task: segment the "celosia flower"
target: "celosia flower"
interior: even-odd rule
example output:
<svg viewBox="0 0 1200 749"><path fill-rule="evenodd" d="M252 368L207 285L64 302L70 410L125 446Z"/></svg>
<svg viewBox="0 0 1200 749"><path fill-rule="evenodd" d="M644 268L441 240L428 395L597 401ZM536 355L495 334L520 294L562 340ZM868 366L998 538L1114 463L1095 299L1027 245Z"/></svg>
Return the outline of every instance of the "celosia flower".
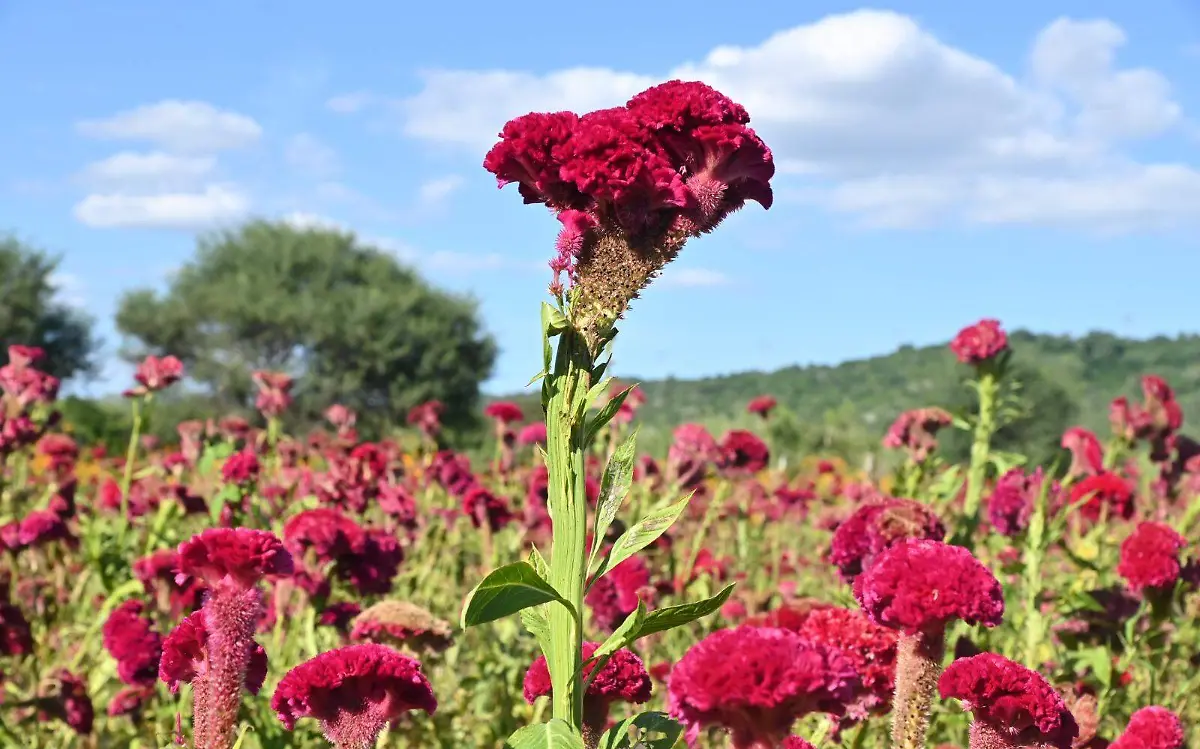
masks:
<svg viewBox="0 0 1200 749"><path fill-rule="evenodd" d="M720 727L729 731L734 749L774 749L788 736L795 721L811 712L836 712L852 699L859 682L853 664L838 650L811 641L787 630L744 626L715 632L694 645L671 670L668 691L668 711L686 726L689 744L695 742L703 728Z"/></svg>
<svg viewBox="0 0 1200 749"><path fill-rule="evenodd" d="M748 413L757 415L766 420L777 405L777 401L774 397L767 395L762 395L751 399L747 405L746 409Z"/></svg>
<svg viewBox="0 0 1200 749"><path fill-rule="evenodd" d="M310 549L320 563L333 562L349 554L361 552L365 539L365 533L361 526L335 508L317 508L298 513L284 524L283 535L285 545L294 556L303 558Z"/></svg>
<svg viewBox="0 0 1200 749"><path fill-rule="evenodd" d="M349 581L361 595L386 594L391 591L393 581L404 558L403 548L394 534L384 529L371 529L366 531L361 550L342 557L337 566L338 576Z"/></svg>
<svg viewBox="0 0 1200 749"><path fill-rule="evenodd" d="M860 611L837 607L823 607L812 610L796 630L801 636L837 649L851 661L860 677L861 687L846 708L847 717L853 720L864 720L872 713L885 712L890 704L895 682L897 647L897 636L895 632L872 622Z"/></svg>
<svg viewBox="0 0 1200 749"><path fill-rule="evenodd" d="M1103 471L1103 450L1099 440L1093 432L1082 427L1071 427L1064 432L1061 442L1062 448L1068 450L1072 457L1072 462L1068 472L1068 477L1093 476Z"/></svg>
<svg viewBox="0 0 1200 749"><path fill-rule="evenodd" d="M1031 474L1027 476L1021 468L1013 468L1000 477L987 501L987 520L997 532L1005 536L1014 536L1025 530L1033 511L1035 501L1045 478L1040 466Z"/></svg>
<svg viewBox="0 0 1200 749"><path fill-rule="evenodd" d="M106 711L109 717L137 716L148 701L153 698L155 692L152 687L144 686L127 686L118 691L110 701Z"/></svg>
<svg viewBox="0 0 1200 749"><path fill-rule="evenodd" d="M103 645L118 663L118 677L128 685L139 686L152 685L156 679L162 651L162 637L152 629L152 622L143 616L144 606L141 601L129 599L112 611L102 628Z"/></svg>
<svg viewBox="0 0 1200 749"><path fill-rule="evenodd" d="M0 601L0 656L18 656L33 652L33 643L30 625L20 608L6 601ZM8 588L4 584L2 592L5 599L8 595Z"/></svg>
<svg viewBox="0 0 1200 749"><path fill-rule="evenodd" d="M174 619L182 614L190 614L200 607L206 586L197 578L185 577L181 583L177 578L179 558L177 549L161 549L135 561L132 567L135 577L142 582L146 594L156 594L161 607L168 610Z"/></svg>
<svg viewBox="0 0 1200 749"><path fill-rule="evenodd" d="M162 656L158 665L158 678L166 684L172 693L176 693L182 683L194 684L208 673L210 666L209 662L210 636L205 620L205 614L202 609L186 617L171 631L162 643ZM248 647L246 672L243 683L250 695L257 695L265 680L268 664L266 652L259 644L251 642Z"/></svg>
<svg viewBox="0 0 1200 749"><path fill-rule="evenodd" d="M354 618L349 639L356 641L367 641L398 646L402 644L417 650L443 650L451 644L452 628L449 623L437 618L427 610L407 601L385 600L370 606Z"/></svg>
<svg viewBox="0 0 1200 749"><path fill-rule="evenodd" d="M270 532L243 528L219 528L206 530L178 546L180 575L198 577L214 587L224 580L231 580L241 587L249 588L268 575L290 575L294 569L292 557L277 536Z"/></svg>
<svg viewBox="0 0 1200 749"><path fill-rule="evenodd" d="M721 441L719 465L723 473L730 476L740 476L751 475L764 469L769 462L770 455L768 447L758 436L746 430L735 430L728 431Z"/></svg>
<svg viewBox="0 0 1200 749"><path fill-rule="evenodd" d="M63 541L69 546L74 546L77 540L70 531L62 518L56 513L50 510L36 510L27 514L20 522L17 538L19 546L23 548L39 546L57 541Z"/></svg>
<svg viewBox="0 0 1200 749"><path fill-rule="evenodd" d="M91 733L94 721L94 707L88 694L85 680L63 669L57 674L58 692L52 697L39 701L40 706L47 715L62 721L78 734L86 735Z"/></svg>
<svg viewBox="0 0 1200 749"><path fill-rule="evenodd" d="M585 602L591 610L594 624L600 629L611 632L622 623L627 616L637 609L639 600L650 594L650 573L641 557L631 556L610 570L602 577L594 583L585 598Z"/></svg>
<svg viewBox="0 0 1200 749"><path fill-rule="evenodd" d="M517 436L517 440L518 444L528 446L538 444L545 444L547 439L545 422L536 422L526 425L521 429Z"/></svg>
<svg viewBox="0 0 1200 749"><path fill-rule="evenodd" d="M913 500L888 497L880 501L861 506L837 527L831 539L830 562L838 568L843 579L850 581L871 565L877 556L894 545L909 538L928 539L940 542L945 536L946 530L942 522L928 506Z"/></svg>
<svg viewBox="0 0 1200 749"><path fill-rule="evenodd" d="M292 403L291 390L295 382L290 376L282 372L256 371L252 373L252 378L259 390L255 403L256 408L268 419L275 418L283 414Z"/></svg>
<svg viewBox="0 0 1200 749"><path fill-rule="evenodd" d="M339 749L371 749L385 726L412 710L422 710L429 714L435 713L438 704L431 687L418 662L382 645L366 644L350 646L323 653L293 668L281 680L271 700L271 707L288 730L293 730L297 720L307 717L318 721L328 740Z"/></svg>
<svg viewBox="0 0 1200 749"><path fill-rule="evenodd" d="M991 627L999 624L1004 612L1003 591L995 576L966 549L932 540L915 539L903 541L883 551L867 569L854 580L854 595L863 609L875 622L911 635L941 632L948 623L954 620Z"/></svg>
<svg viewBox="0 0 1200 749"><path fill-rule="evenodd" d="M997 319L983 319L977 323L962 329L950 343L951 349L961 363L973 365L979 365L994 359L1008 349L1008 338Z"/></svg>
<svg viewBox="0 0 1200 749"><path fill-rule="evenodd" d="M1184 749L1186 740L1183 724L1175 713L1160 706L1149 706L1137 710L1131 717L1124 732L1110 745L1109 749Z"/></svg>
<svg viewBox="0 0 1200 749"><path fill-rule="evenodd" d="M1131 590L1139 594L1147 590L1166 590L1174 586L1181 574L1180 553L1186 545L1185 539L1170 526L1160 522L1143 522L1122 542L1117 572L1126 582Z"/></svg>
<svg viewBox="0 0 1200 749"><path fill-rule="evenodd" d="M462 500L462 509L476 528L481 527L486 524L492 532L497 532L515 519L506 501L483 486L476 485L464 494Z"/></svg>
<svg viewBox="0 0 1200 749"><path fill-rule="evenodd" d="M781 745L781 749L815 749L811 743L799 736L790 736L785 739Z"/></svg>
<svg viewBox="0 0 1200 749"><path fill-rule="evenodd" d="M790 631L799 632L803 629L805 623L814 612L823 610L837 608L832 604L813 598L789 599L776 608L765 613L747 618L742 624L749 626L786 629Z"/></svg>
<svg viewBox="0 0 1200 749"><path fill-rule="evenodd" d="M1074 718L1061 697L1042 675L1004 657L991 653L982 654L957 660L950 664L938 680L938 690L943 699L957 699L974 715L969 735L971 749L1070 749L1079 729Z"/></svg>
<svg viewBox="0 0 1200 749"><path fill-rule="evenodd" d="M1069 497L1070 505L1081 503L1077 510L1078 515L1091 524L1099 521L1102 515L1112 519L1118 518L1127 520L1132 517L1135 509L1133 488L1127 480L1114 473L1106 471L1083 479L1072 487Z"/></svg>
<svg viewBox="0 0 1200 749"><path fill-rule="evenodd" d="M702 424L682 424L673 431L673 442L668 453L668 471L671 477L684 488L693 488L699 485L706 476L709 465L718 462L721 458L721 450L716 441Z"/></svg>
<svg viewBox="0 0 1200 749"><path fill-rule="evenodd" d="M523 411L519 405L510 401L497 401L489 404L484 408L484 415L504 424L508 424L521 421L524 419Z"/></svg>
<svg viewBox="0 0 1200 749"><path fill-rule="evenodd" d="M441 415L445 406L439 401L433 400L417 405L410 409L407 415L407 423L417 427L428 440L435 440L441 428Z"/></svg>
<svg viewBox="0 0 1200 749"><path fill-rule="evenodd" d="M643 704L651 698L652 682L642 660L629 649L620 649L613 653L608 661L588 686L584 699L584 734L598 737L604 730L612 704L619 702L634 704ZM531 705L540 697L552 695L552 686L547 660L544 655L538 655L524 676L523 693L526 701ZM599 646L597 642L584 642L581 654L585 662L592 657ZM593 662L584 666L583 675L585 680L590 677L597 664Z"/></svg>
<svg viewBox="0 0 1200 749"><path fill-rule="evenodd" d="M889 428L882 441L883 446L892 449L905 449L913 461L920 463L926 460L937 448L936 434L943 428L952 424L953 418L949 412L937 407L929 407L906 411L900 414Z"/></svg>
<svg viewBox="0 0 1200 749"><path fill-rule="evenodd" d="M169 355L161 358L150 354L140 363L135 371L134 378L139 384L134 388L124 392L124 397L138 397L165 389L182 379L184 372L183 364L178 358Z"/></svg>
<svg viewBox="0 0 1200 749"><path fill-rule="evenodd" d="M228 483L238 485L249 485L257 480L261 469L261 465L255 452L252 447L248 446L230 455L223 464L221 471L223 480Z"/></svg>

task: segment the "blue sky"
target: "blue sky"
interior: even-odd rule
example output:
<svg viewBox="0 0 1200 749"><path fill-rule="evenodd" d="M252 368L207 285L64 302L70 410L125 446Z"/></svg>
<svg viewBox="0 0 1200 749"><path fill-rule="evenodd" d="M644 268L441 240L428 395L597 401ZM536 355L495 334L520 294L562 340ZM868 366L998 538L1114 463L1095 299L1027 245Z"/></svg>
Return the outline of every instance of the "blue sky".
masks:
<svg viewBox="0 0 1200 749"><path fill-rule="evenodd" d="M110 362L93 392L123 388L129 370L111 361L120 342L110 322L117 299L130 287L158 286L191 255L196 232L254 215L347 227L419 268L437 285L475 295L503 351L489 390L508 391L523 386L538 364L536 319L557 223L481 170L481 158L504 120L531 110L602 108L669 76L706 80L742 102L777 157L776 205L765 212L752 205L711 236L693 242L623 324L616 371L627 375L684 377L862 357L944 339L980 316L997 316L1010 327L1076 333L1098 328L1136 336L1196 331L1195 279L1200 277L1200 7L1186 0L1015 2L993 11L968 3L747 2L732 6L638 2L558 3L547 13L492 4L211 0L203 3L0 1L0 86L11 104L0 119L0 228L62 255L61 294L97 316Z"/></svg>

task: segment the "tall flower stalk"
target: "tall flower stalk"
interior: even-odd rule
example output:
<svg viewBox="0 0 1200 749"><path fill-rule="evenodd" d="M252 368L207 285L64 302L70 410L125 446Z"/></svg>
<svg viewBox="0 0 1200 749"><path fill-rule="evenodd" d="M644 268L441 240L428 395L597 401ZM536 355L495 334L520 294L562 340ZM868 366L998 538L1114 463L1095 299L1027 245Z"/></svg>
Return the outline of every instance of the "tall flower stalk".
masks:
<svg viewBox="0 0 1200 749"><path fill-rule="evenodd" d="M749 117L742 107L705 84L671 81L634 96L625 106L579 116L569 112L528 114L508 122L483 163L502 186L515 182L526 203L543 203L554 211L562 225L551 264L551 300L542 307L543 359L542 400L547 432L548 503L554 527L548 563L535 548L528 561L507 565L489 574L472 593L462 615L467 627L518 612L546 655L551 684L552 722L522 729L509 740L514 747L543 736L583 747L585 666L597 673L614 653L640 638L713 612L729 596L729 588L706 602L648 614L643 604L585 660L584 655L584 596L590 584L658 538L684 511L688 498L655 509L628 529L602 556L599 543L615 518L632 482L636 429L615 446L604 471L590 548L585 462L597 436L619 411L631 388L606 398L612 379L606 376L617 320L690 239L710 231L748 200L771 206L772 153L747 125ZM587 746L601 739L589 733Z"/></svg>

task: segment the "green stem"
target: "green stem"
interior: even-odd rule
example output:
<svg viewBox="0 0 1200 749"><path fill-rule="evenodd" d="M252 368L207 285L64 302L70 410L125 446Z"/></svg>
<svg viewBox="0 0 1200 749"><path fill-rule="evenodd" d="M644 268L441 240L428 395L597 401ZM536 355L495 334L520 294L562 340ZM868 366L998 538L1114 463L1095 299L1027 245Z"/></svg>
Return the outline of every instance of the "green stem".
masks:
<svg viewBox="0 0 1200 749"><path fill-rule="evenodd" d="M586 399L591 383L592 358L585 342L579 334L569 328L561 332L554 367L548 386L549 399L546 404L549 506L553 524L551 558L549 562L550 582L571 608L555 604L549 608L550 650L548 661L552 684L552 717L566 721L578 730L582 730L583 719L582 662L582 630L575 612L582 613L587 556L586 454L587 450Z"/></svg>
<svg viewBox="0 0 1200 749"><path fill-rule="evenodd" d="M999 391L999 381L994 372L982 370L978 380L979 408L973 434L961 528L957 542L968 546L979 523L979 514L989 462L991 439L996 429L996 403Z"/></svg>
<svg viewBox="0 0 1200 749"><path fill-rule="evenodd" d="M131 434L126 453L121 486L121 519L120 524L122 539L129 526L128 510L134 467L136 461L142 426L141 398L133 398L131 402L132 420Z"/></svg>

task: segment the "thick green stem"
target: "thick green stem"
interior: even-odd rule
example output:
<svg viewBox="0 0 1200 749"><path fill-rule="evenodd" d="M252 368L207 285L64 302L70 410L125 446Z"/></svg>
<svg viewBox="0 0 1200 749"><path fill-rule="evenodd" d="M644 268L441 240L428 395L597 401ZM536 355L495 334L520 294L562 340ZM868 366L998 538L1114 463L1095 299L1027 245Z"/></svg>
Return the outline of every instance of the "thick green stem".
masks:
<svg viewBox="0 0 1200 749"><path fill-rule="evenodd" d="M591 384L591 357L585 341L569 328L560 335L554 369L548 382L550 398L546 405L549 505L553 528L550 568L550 582L575 613L582 613L587 559L586 453L587 449L586 397ZM550 649L548 661L552 684L552 716L565 720L578 730L583 728L582 653L581 621L566 606L554 605L549 607Z"/></svg>
<svg viewBox="0 0 1200 749"><path fill-rule="evenodd" d="M990 457L990 445L991 439L996 430L996 409L999 390L999 381L994 372L984 370L979 373L978 386L979 408L973 434L961 528L957 542L968 546L978 525L980 508Z"/></svg>

